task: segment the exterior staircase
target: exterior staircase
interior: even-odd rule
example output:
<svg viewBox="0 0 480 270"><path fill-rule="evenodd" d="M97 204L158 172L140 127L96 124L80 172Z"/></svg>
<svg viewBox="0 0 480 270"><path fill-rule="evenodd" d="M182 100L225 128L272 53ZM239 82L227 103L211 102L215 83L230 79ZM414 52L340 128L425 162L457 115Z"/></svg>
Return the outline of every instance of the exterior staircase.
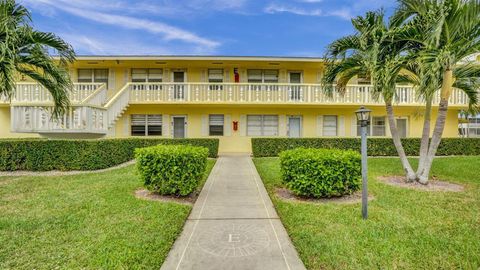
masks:
<svg viewBox="0 0 480 270"><path fill-rule="evenodd" d="M115 123L123 114L129 106L130 86L128 83L108 101L106 84L94 84L76 83L69 94L71 106L67 112L61 118L56 120L51 118L51 111L53 108L53 99L49 92L41 85L37 83L18 83L15 95L10 102L11 108L11 130L14 132L46 134L95 134L98 136L106 135L110 129L114 128Z"/></svg>

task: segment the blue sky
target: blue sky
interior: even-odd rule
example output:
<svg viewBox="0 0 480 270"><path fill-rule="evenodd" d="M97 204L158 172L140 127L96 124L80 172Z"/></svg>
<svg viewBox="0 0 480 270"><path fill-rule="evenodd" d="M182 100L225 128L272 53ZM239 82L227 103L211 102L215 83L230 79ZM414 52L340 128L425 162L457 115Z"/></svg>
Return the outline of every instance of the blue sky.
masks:
<svg viewBox="0 0 480 270"><path fill-rule="evenodd" d="M353 32L350 19L371 10L383 8L389 13L394 7L396 0L268 0L128 0L18 0L32 11L35 28L43 31L54 32L72 44L79 55L112 55L116 54L129 55L223 55L258 56L322 56L326 46L335 39Z"/></svg>

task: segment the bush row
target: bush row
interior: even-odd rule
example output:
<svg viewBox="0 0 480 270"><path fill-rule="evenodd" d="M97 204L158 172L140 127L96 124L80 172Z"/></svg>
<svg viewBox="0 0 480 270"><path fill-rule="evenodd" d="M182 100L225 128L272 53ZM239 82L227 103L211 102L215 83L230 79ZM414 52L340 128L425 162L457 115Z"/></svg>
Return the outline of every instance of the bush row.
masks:
<svg viewBox="0 0 480 270"><path fill-rule="evenodd" d="M205 172L208 154L208 149L204 147L197 147L186 145L159 145L151 147L141 148L135 150L135 156L138 170L145 186L151 191L164 195L170 195L185 196L193 192L197 187L200 180Z"/></svg>
<svg viewBox="0 0 480 270"><path fill-rule="evenodd" d="M183 145L201 146L207 148L209 157L216 157L218 153L219 139L168 139L146 138L126 138L124 139L73 140L20 139L8 140L0 140L0 170L4 171L25 170L39 171L58 170L93 170L106 168L120 164L128 161L134 159L134 153L135 149L149 146L178 144Z"/></svg>
<svg viewBox="0 0 480 270"><path fill-rule="evenodd" d="M360 185L361 169L361 158L359 153L349 150L319 149L312 149L296 148L298 149L284 151L280 155L280 160L282 176L282 180L291 191L297 195L316 198L335 197L350 194L359 189Z"/></svg>
<svg viewBox="0 0 480 270"><path fill-rule="evenodd" d="M281 151L302 147L305 148L317 148L336 149L360 151L360 147L361 143L360 138L252 138L252 152L255 157L271 157L278 156ZM480 155L480 138L443 138L437 152L438 156L461 155ZM397 152L391 138L368 138L368 154L371 156L396 156ZM406 138L402 140L407 155L412 156L419 156L420 138Z"/></svg>

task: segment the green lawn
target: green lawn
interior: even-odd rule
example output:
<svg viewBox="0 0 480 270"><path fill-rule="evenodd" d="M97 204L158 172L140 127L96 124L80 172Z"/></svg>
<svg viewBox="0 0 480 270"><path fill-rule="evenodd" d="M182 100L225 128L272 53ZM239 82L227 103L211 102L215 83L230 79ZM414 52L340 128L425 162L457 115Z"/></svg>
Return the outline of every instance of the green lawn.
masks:
<svg viewBox="0 0 480 270"><path fill-rule="evenodd" d="M369 219L365 221L361 219L360 204L347 205L343 204L311 204L287 202L277 198L273 193L274 188L282 186L278 158L258 158L254 161L276 207L279 215L300 255L308 269L480 269L480 157L452 157L437 159L434 163L433 174L442 179L465 185L467 190L459 193L445 192L430 192L404 189L380 183L375 180L377 176L402 173L399 160L394 158L369 158L369 192L376 197L369 205Z"/></svg>
<svg viewBox="0 0 480 270"><path fill-rule="evenodd" d="M101 173L70 176L44 177L0 177L0 269L159 269L175 239L179 234L192 206L136 199L133 192L143 186L133 165L123 168ZM216 161L209 159L206 177Z"/></svg>

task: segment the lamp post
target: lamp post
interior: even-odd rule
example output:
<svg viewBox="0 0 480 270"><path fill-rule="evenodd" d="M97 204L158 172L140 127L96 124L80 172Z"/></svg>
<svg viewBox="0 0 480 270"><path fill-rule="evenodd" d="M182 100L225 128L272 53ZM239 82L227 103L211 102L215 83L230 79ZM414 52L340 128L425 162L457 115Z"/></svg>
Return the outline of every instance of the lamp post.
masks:
<svg viewBox="0 0 480 270"><path fill-rule="evenodd" d="M361 128L361 155L362 177L362 215L363 219L367 219L368 215L368 195L367 174L368 170L367 169L367 128L370 123L370 116L371 110L367 109L363 106L355 112L356 114L357 120L360 124Z"/></svg>

